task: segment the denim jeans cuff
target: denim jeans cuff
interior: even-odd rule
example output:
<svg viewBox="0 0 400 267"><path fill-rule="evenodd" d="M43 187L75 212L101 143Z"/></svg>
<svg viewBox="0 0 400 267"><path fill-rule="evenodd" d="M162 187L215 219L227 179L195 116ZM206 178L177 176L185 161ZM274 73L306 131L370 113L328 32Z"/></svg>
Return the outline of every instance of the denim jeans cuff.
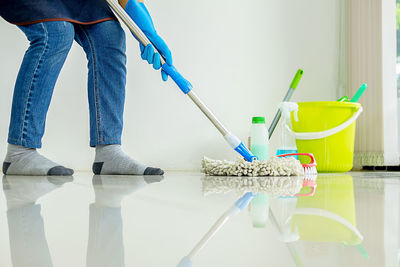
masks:
<svg viewBox="0 0 400 267"><path fill-rule="evenodd" d="M116 144L121 145L121 139L105 139L101 140L96 140L90 141L90 147L96 147L98 145L112 145Z"/></svg>
<svg viewBox="0 0 400 267"><path fill-rule="evenodd" d="M42 146L42 145L41 141L36 142L32 141L30 141L22 139L16 139L9 137L7 141L10 144L26 147L31 148L41 148Z"/></svg>

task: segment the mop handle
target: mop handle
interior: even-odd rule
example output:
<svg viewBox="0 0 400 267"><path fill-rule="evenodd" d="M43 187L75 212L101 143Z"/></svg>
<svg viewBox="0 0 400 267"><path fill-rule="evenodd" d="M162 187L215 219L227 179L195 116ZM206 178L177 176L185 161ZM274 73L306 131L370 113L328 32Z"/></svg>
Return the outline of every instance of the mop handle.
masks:
<svg viewBox="0 0 400 267"><path fill-rule="evenodd" d="M213 124L224 137L230 133L226 128L215 116L210 109L209 110L206 106L192 90L191 84L179 73L175 67L170 65L166 64L165 60L155 46L155 50L161 55L161 62L163 70L172 78L183 92L188 95L191 99L200 109L205 115ZM144 46L151 44L150 40L147 37L132 19L120 5L117 1L113 0L107 0L107 2L112 9L124 23L129 29L139 42Z"/></svg>
<svg viewBox="0 0 400 267"><path fill-rule="evenodd" d="M281 117L281 111L279 108L270 126L268 131L269 135L269 139L271 138L274 131ZM282 102L286 102L290 100L295 90L296 89L290 88L289 88L286 95L285 96Z"/></svg>
<svg viewBox="0 0 400 267"><path fill-rule="evenodd" d="M299 69L296 74L282 102L289 102L293 94L296 89L298 84L300 81L303 74L303 70L301 69ZM269 135L269 139L271 138L274 131L281 117L281 111L279 108L268 130Z"/></svg>
<svg viewBox="0 0 400 267"><path fill-rule="evenodd" d="M112 9L124 23L129 29L136 38L142 45L146 47L149 44L151 44L150 40L147 37L132 19L126 12L120 4L115 0L106 0L109 5ZM165 64L165 59L161 56L161 65Z"/></svg>

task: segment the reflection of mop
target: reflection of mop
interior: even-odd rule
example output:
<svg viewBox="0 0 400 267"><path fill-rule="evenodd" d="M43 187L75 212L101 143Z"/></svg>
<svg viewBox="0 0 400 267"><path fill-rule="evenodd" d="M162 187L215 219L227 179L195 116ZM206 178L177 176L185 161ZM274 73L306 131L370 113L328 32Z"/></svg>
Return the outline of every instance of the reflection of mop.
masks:
<svg viewBox="0 0 400 267"><path fill-rule="evenodd" d="M249 203L255 195L249 191L248 193L244 194L240 199L236 201L234 205L223 214L211 228L197 244L190 252L190 253L181 260L177 266L180 267L188 267L192 266L192 260L208 242L219 230L227 221L233 217L238 214L244 209L246 208Z"/></svg>
<svg viewBox="0 0 400 267"><path fill-rule="evenodd" d="M248 178L238 177L230 177L220 178L216 176L213 177L207 176L202 179L203 185L203 193L217 192L219 193L234 190L241 192L247 191L227 212L226 211L188 255L179 262L178 267L190 267L192 264L192 259L230 218L236 215L245 208L256 195L256 193L266 193L274 195L280 194L289 196L288 191L293 195L299 192L302 186L304 180L310 180L309 176L290 176L289 172L293 174L297 173L304 175L306 169L315 168L317 162L313 161L309 164L305 164L301 165L296 159L282 155L281 158L274 158L281 167L280 162L288 162L287 169L283 169L277 168L272 170L282 171L276 174L284 176L282 177L255 177L250 174ZM227 169L231 171L232 164L227 163ZM222 174L217 172L216 175L227 175L229 172ZM217 162L215 166L221 166L220 162ZM203 165L203 169L208 167ZM240 174L244 170L239 170ZM228 178L233 178L229 182ZM298 191L291 192L293 189ZM249 163L249 166L254 166ZM216 170L212 168L210 170ZM289 177L284 177L285 175Z"/></svg>
<svg viewBox="0 0 400 267"><path fill-rule="evenodd" d="M302 267L304 266L302 262L301 258L296 249L295 246L292 241L286 242L288 241L283 240L291 256L297 267ZM277 221L272 211L270 209L269 216L270 220L272 224L277 230L281 236L284 236L286 233L282 230Z"/></svg>
<svg viewBox="0 0 400 267"><path fill-rule="evenodd" d="M228 210L224 213L204 236L191 251L190 253L181 260L177 266L180 267L188 267L192 266L192 260L208 242L221 228L226 222L247 207L250 202L256 195L254 192L247 192ZM267 193L276 195L278 193L283 193L287 194L288 191L295 190L293 194L298 193L302 185L304 177L299 177L294 176L290 177L263 177L268 184L268 187L261 187L259 183L254 185L254 189L259 193ZM210 193L209 189L214 193L228 192L231 191L243 192L245 188L250 189L246 184L242 189L237 183L233 182L223 183L222 178L220 177L215 177L207 176L202 179L203 185L203 193ZM238 177L224 177L225 180L231 178L235 181ZM212 190L213 186L217 186L217 190ZM252 178L262 179L262 177L249 177ZM237 181L243 181L243 177ZM288 178L286 180L282 178ZM261 188L264 191L260 191Z"/></svg>
<svg viewBox="0 0 400 267"><path fill-rule="evenodd" d="M227 193L233 191L242 194L247 192L251 192L255 194L260 193L268 193L271 197L278 196L291 196L297 193L301 190L303 183L303 176L282 176L284 177L277 176L255 177L235 177L207 176L201 177L202 185L202 190L204 195Z"/></svg>

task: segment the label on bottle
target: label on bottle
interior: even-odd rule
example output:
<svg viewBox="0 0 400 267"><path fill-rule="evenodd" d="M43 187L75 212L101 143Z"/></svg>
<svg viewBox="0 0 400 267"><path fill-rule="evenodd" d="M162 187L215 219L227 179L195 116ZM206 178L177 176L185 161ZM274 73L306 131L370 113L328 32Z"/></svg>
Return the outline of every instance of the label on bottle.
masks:
<svg viewBox="0 0 400 267"><path fill-rule="evenodd" d="M268 145L266 144L264 145L254 144L249 148L251 148L251 152L256 156L257 156L259 161L267 160L268 158Z"/></svg>

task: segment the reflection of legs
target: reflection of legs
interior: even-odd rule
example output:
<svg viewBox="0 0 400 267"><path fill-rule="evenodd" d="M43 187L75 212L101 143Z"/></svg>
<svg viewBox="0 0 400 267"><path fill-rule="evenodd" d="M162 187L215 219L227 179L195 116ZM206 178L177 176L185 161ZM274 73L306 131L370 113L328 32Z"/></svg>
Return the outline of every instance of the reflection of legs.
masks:
<svg viewBox="0 0 400 267"><path fill-rule="evenodd" d="M95 201L97 205L116 208L121 207L121 203L124 198L132 193L137 191L151 183L162 181L163 177L161 176L127 176L99 175L93 175L93 183L95 194Z"/></svg>
<svg viewBox="0 0 400 267"><path fill-rule="evenodd" d="M87 267L108 267L110 266L121 267L125 265L124 260L123 230L121 212L121 203L124 198L134 192L152 183L161 181L164 178L160 176L153 176L149 177L141 176L104 176L95 175L93 178L93 183L95 194L95 202L90 207L89 230L89 238L87 254Z"/></svg>
<svg viewBox="0 0 400 267"><path fill-rule="evenodd" d="M43 219L40 214L41 209L40 205L31 205L23 207L15 209L9 210L7 214L12 262L14 267L30 267L34 266L47 267L53 266L48 246L45 235L44 228Z"/></svg>
<svg viewBox="0 0 400 267"><path fill-rule="evenodd" d="M4 176L3 181L3 187L8 209L7 214L12 262L14 267L29 267L33 266L48 267L53 266L48 246L45 235L43 219L40 213L41 209L40 205L35 205L36 201L41 197L52 191L60 186L64 183L72 180L72 177L59 178L49 183L47 177L31 177L27 178L14 176Z"/></svg>
<svg viewBox="0 0 400 267"><path fill-rule="evenodd" d="M149 168L126 155L121 149L121 137L123 126L123 117L125 97L126 75L126 57L125 53L126 47L125 35L123 30L117 21L107 21L97 24L84 26L76 24L75 29L76 34L75 39L83 48L87 56L89 72L88 83L88 92L90 115L90 145L96 148L96 156L93 171L96 174L113 174L140 175L144 174L153 175L161 175L163 172L159 169Z"/></svg>
<svg viewBox="0 0 400 267"><path fill-rule="evenodd" d="M95 204L90 205L89 226L89 236L87 254L87 267L121 267L125 266L124 259L124 249L123 242L122 223L121 208L99 206Z"/></svg>
<svg viewBox="0 0 400 267"><path fill-rule="evenodd" d="M87 267L105 267L112 266L121 267L125 266L124 259L123 231L122 227L121 204L123 197L131 192L130 187L123 187L121 192L118 188L113 188L104 184L102 176L95 176L93 179L95 194L95 203L90 205L89 230L89 237L87 255Z"/></svg>
<svg viewBox="0 0 400 267"><path fill-rule="evenodd" d="M59 165L38 154L35 149L41 147L41 140L43 136L45 128L45 122L54 87L60 71L64 63L72 44L74 35L74 29L71 23L65 22L44 22L18 27L23 31L30 42L30 46L26 52L20 68L15 86L13 98L8 140L9 146L3 169L4 173L16 175L47 175L49 170ZM59 169L56 173L49 173L59 175L65 173L58 173ZM65 175L71 175L70 171Z"/></svg>

